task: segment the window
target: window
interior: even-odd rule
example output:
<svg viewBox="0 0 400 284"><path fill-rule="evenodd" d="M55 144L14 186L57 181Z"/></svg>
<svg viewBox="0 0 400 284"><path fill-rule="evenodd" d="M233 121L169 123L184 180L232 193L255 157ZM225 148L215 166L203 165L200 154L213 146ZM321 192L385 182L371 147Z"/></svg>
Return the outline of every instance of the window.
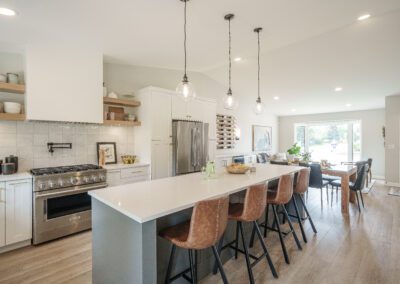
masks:
<svg viewBox="0 0 400 284"><path fill-rule="evenodd" d="M330 163L339 164L342 162L353 162L361 160L361 121L335 121L333 122L309 123L295 125L295 142L301 146L303 152L310 152L312 161L328 160Z"/></svg>

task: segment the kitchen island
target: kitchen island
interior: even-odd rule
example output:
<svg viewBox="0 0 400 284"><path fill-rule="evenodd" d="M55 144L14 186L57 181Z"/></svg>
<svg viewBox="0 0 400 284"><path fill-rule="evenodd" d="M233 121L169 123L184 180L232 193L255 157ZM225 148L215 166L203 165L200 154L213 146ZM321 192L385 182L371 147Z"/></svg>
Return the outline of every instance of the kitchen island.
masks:
<svg viewBox="0 0 400 284"><path fill-rule="evenodd" d="M234 194L242 191L252 185L261 183L278 178L282 175L296 173L301 167L260 164L256 166L256 172L243 175L233 175L225 173L219 173L216 178L206 179L199 173L185 175L119 186L90 192L92 199L93 260L93 283L162 283L169 245L157 237L159 229L173 225L190 218L190 210L198 201ZM187 260L181 257L182 263ZM180 265L185 268L185 263Z"/></svg>

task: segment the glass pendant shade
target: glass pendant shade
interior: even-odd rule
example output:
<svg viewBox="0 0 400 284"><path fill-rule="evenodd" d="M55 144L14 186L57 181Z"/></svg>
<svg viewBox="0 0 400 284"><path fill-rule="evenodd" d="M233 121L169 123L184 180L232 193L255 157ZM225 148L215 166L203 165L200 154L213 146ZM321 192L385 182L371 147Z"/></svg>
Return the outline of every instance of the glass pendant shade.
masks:
<svg viewBox="0 0 400 284"><path fill-rule="evenodd" d="M176 92L181 95L181 96L184 101L188 101L193 100L196 96L195 90L194 89L193 84L186 79L184 78L178 85L176 89Z"/></svg>
<svg viewBox="0 0 400 284"><path fill-rule="evenodd" d="M227 93L223 98L223 107L226 109L230 110L234 110L238 108L238 102L232 95L232 94Z"/></svg>
<svg viewBox="0 0 400 284"><path fill-rule="evenodd" d="M253 109L255 113L255 114L259 115L263 113L265 109L265 105L262 103L261 99L257 99Z"/></svg>

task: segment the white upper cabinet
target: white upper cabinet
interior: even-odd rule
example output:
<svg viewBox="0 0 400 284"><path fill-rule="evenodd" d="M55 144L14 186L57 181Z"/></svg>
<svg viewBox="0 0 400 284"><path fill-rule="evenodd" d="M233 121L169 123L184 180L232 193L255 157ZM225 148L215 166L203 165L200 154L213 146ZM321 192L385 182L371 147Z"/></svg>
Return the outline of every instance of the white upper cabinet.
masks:
<svg viewBox="0 0 400 284"><path fill-rule="evenodd" d="M188 115L187 104L184 100L177 95L172 95L172 118L175 119L189 119Z"/></svg>
<svg viewBox="0 0 400 284"><path fill-rule="evenodd" d="M81 46L57 45L34 45L27 47L26 56L26 114L28 120L60 121L71 122L102 123L103 119L102 85L103 79L103 58L101 53Z"/></svg>
<svg viewBox="0 0 400 284"><path fill-rule="evenodd" d="M164 141L169 143L171 139L172 132L172 128L171 121L172 121L171 114L171 96L167 93L159 91L153 91L151 94L150 104L152 105L150 110L152 115L151 121L152 121L151 125L152 131L152 141Z"/></svg>

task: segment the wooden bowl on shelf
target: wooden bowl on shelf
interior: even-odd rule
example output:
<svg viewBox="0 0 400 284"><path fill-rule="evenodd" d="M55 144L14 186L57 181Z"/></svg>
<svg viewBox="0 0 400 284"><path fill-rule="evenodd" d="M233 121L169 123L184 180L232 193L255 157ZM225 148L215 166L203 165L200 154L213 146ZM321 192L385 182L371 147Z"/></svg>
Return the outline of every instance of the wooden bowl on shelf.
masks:
<svg viewBox="0 0 400 284"><path fill-rule="evenodd" d="M233 174L244 174L251 169L250 168L250 167L243 164L240 164L234 163L226 167L227 172Z"/></svg>

